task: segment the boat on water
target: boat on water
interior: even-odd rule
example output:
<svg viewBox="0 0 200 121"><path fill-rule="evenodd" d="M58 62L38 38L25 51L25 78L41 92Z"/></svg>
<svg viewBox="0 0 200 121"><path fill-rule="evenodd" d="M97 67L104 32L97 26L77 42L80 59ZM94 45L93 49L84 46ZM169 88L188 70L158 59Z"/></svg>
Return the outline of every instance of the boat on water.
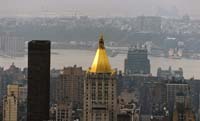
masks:
<svg viewBox="0 0 200 121"><path fill-rule="evenodd" d="M173 59L181 59L182 57L182 50L177 48L173 49L171 47L168 52L168 58Z"/></svg>

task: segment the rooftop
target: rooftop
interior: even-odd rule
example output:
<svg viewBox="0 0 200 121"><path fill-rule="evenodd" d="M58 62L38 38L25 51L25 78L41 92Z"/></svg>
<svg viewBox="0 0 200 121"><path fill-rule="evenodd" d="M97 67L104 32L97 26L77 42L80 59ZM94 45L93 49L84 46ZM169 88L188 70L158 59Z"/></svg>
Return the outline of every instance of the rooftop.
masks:
<svg viewBox="0 0 200 121"><path fill-rule="evenodd" d="M105 49L103 36L102 34L99 40L98 47L98 48L96 52L96 54L91 67L89 68L89 72L94 73L112 73L113 71L111 68L107 54Z"/></svg>

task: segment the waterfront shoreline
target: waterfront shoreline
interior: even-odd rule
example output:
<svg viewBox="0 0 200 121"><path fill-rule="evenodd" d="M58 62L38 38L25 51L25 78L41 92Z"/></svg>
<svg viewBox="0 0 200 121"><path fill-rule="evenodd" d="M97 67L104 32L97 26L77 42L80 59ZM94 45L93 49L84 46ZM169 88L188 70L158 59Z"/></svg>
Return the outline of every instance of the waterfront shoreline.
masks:
<svg viewBox="0 0 200 121"><path fill-rule="evenodd" d="M95 51L88 50L68 49L58 49L54 49L51 51L59 54L52 54L51 57L51 68L60 69L64 67L72 66L74 65L81 66L84 70L88 69L91 65L95 54ZM200 70L200 60L182 59L172 59L160 57L155 57L149 56L150 61L151 65L151 71L153 76L156 76L157 72L157 68L161 67L163 69L168 69L170 65L173 69L178 69L179 67L183 67L184 76L187 80L193 77L196 79L200 79L200 74L199 76ZM14 62L16 66L22 68L27 67L27 55L23 56L25 57L8 58L4 58L0 57L0 66L5 68L5 69L9 68L12 63ZM114 57L109 57L110 63L112 66L112 68L116 68L120 70L124 71L124 60L127 56L124 54L120 54Z"/></svg>

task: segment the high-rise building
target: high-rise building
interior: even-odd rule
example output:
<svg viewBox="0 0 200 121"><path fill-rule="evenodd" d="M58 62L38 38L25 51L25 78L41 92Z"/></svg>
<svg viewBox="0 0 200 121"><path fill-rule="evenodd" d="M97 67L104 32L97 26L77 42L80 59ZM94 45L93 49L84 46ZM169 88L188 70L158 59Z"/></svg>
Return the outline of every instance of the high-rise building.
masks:
<svg viewBox="0 0 200 121"><path fill-rule="evenodd" d="M18 121L18 101L16 97L14 96L16 95L7 95L9 96L5 96L3 100L3 121Z"/></svg>
<svg viewBox="0 0 200 121"><path fill-rule="evenodd" d="M25 42L23 38L22 37L18 37L14 35L12 34L14 33L1 33L0 36L0 49L5 55L12 56L24 56L25 52Z"/></svg>
<svg viewBox="0 0 200 121"><path fill-rule="evenodd" d="M68 102L73 104L73 108L83 108L83 85L85 73L86 72L82 70L82 67L78 67L75 65L72 67L65 67L62 71L61 69L60 79L58 85L58 92L60 96L60 98L59 102L64 100Z"/></svg>
<svg viewBox="0 0 200 121"><path fill-rule="evenodd" d="M42 40L33 40L28 43L28 90L27 119L29 121L40 121L49 120L49 109L50 89L50 45L51 45L50 41Z"/></svg>
<svg viewBox="0 0 200 121"><path fill-rule="evenodd" d="M137 27L136 25L136 29L138 32L155 33L160 33L161 31L161 27L162 19L161 17L153 16L140 16L136 18L136 23Z"/></svg>
<svg viewBox="0 0 200 121"><path fill-rule="evenodd" d="M60 78L60 70L52 69L50 73L50 104L56 104L58 101L58 99L60 95L59 91L60 92L59 84Z"/></svg>
<svg viewBox="0 0 200 121"><path fill-rule="evenodd" d="M104 43L103 36L101 36L96 54L92 65L86 73L86 78L84 81L84 108L83 112L84 117L84 121L117 121L117 107L116 86L116 71L111 69L104 45Z"/></svg>
<svg viewBox="0 0 200 121"><path fill-rule="evenodd" d="M125 60L125 68L124 70L125 74L129 75L130 74L150 74L150 62L148 58L147 50L145 48L135 47L131 47L128 51L127 58Z"/></svg>
<svg viewBox="0 0 200 121"><path fill-rule="evenodd" d="M194 113L190 103L190 99L189 95L184 95L186 94L179 92L181 93L178 93L176 94L176 98L173 115L173 121L195 121L196 117L195 119L195 113Z"/></svg>
<svg viewBox="0 0 200 121"><path fill-rule="evenodd" d="M139 87L141 88L140 95L140 101L141 105L140 114L143 115L153 115L152 112L157 112L155 113L160 112L158 113L162 114L164 113L162 109L164 108L162 107L167 105L165 105L166 103L166 87L165 83L158 81L147 81L145 82L144 82L143 86ZM154 109L160 109L155 111L154 110ZM155 106L156 104L156 108Z"/></svg>
<svg viewBox="0 0 200 121"><path fill-rule="evenodd" d="M20 86L22 85L14 84L12 85L8 85L7 88L7 94L4 98L3 103L3 121L16 121L21 118L19 105L20 107L22 102L26 100L26 94L27 90L26 87Z"/></svg>
<svg viewBox="0 0 200 121"><path fill-rule="evenodd" d="M158 68L157 73L157 77L167 80L172 80L172 78L176 79L177 80L182 80L184 78L183 74L183 70L184 69L180 68L177 70L172 70L172 69L170 66L168 70L163 70L162 68Z"/></svg>
<svg viewBox="0 0 200 121"><path fill-rule="evenodd" d="M189 92L189 85L185 82L171 82L166 84L167 92L167 101L169 112L169 119L172 120L172 114L174 109L174 105L176 101L175 98L177 93L184 93L184 94Z"/></svg>
<svg viewBox="0 0 200 121"><path fill-rule="evenodd" d="M69 104L65 103L58 103L55 109L56 109L56 121L72 121L72 111L73 113L72 108L72 103Z"/></svg>
<svg viewBox="0 0 200 121"><path fill-rule="evenodd" d="M16 84L11 84L13 85L8 85L7 88L7 95L13 95L17 98L20 103L25 101L26 100L27 92L27 87L25 86L20 85Z"/></svg>

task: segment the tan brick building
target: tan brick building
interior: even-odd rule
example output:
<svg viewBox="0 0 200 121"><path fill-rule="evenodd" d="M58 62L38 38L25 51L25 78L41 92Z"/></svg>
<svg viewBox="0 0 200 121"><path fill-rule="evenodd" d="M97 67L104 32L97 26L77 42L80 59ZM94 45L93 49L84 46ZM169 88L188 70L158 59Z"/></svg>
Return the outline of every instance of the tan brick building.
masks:
<svg viewBox="0 0 200 121"><path fill-rule="evenodd" d="M115 71L111 69L104 45L103 35L99 41L99 45L92 65L87 72L86 77L84 81L84 108L83 112L84 117L84 121L117 121L117 103L116 98L117 100L116 93L116 75Z"/></svg>
<svg viewBox="0 0 200 121"><path fill-rule="evenodd" d="M73 107L78 108L82 108L83 102L83 83L85 75L85 71L82 70L82 67L78 67L75 65L72 67L66 67L61 71L60 78L57 89L58 90L57 92L58 98L58 102L63 101L63 100L69 103L71 102L73 103Z"/></svg>
<svg viewBox="0 0 200 121"><path fill-rule="evenodd" d="M26 100L27 92L27 87L24 87L20 85L14 84L12 85L8 85L7 88L7 95L4 97L3 102L3 121L17 121L19 117L19 110L18 108L20 104L21 103Z"/></svg>

